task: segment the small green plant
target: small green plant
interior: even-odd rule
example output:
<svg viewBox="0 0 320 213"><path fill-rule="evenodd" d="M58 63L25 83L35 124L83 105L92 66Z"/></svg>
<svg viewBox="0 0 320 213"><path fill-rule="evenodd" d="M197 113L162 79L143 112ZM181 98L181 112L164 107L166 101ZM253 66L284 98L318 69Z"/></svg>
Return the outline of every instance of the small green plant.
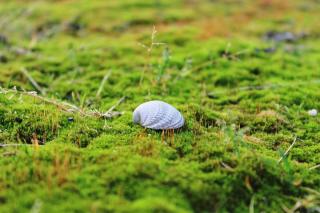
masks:
<svg viewBox="0 0 320 213"><path fill-rule="evenodd" d="M160 83L162 79L165 74L166 69L169 67L170 61L170 51L168 47L165 47L163 50L162 55L162 59L161 63L158 64L157 69L157 74L156 81L158 85Z"/></svg>
<svg viewBox="0 0 320 213"><path fill-rule="evenodd" d="M223 125L222 128L222 130L224 134L224 142L227 143L232 143L235 152L238 156L240 153L240 147L244 146L245 145L244 140L244 135L248 130L247 128L239 129L237 129L235 125L229 125L231 126Z"/></svg>
<svg viewBox="0 0 320 213"><path fill-rule="evenodd" d="M153 31L152 31L150 43L148 45L141 43L138 44L143 47L146 50L147 54L145 58L145 62L143 70L140 78L139 85L141 85L142 84L145 77L146 72L150 72L150 68L152 67L151 60L152 56L152 52L155 47L162 45L164 45L164 43L158 42L156 42L156 35L157 33L156 28L157 27L153 26Z"/></svg>

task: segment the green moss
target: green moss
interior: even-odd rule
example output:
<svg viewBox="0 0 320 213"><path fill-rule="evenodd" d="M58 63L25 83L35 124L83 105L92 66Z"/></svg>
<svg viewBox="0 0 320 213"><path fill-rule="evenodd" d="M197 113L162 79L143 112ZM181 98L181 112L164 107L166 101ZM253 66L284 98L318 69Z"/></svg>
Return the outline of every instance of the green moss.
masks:
<svg viewBox="0 0 320 213"><path fill-rule="evenodd" d="M303 205L296 211L313 212L320 208L319 190L320 186L319 161L320 145L320 120L318 115L313 117L308 114L309 109L320 109L319 79L320 51L318 15L320 8L316 1L206 1L177 1L165 0L148 2L140 0L106 1L27 1L0 1L0 87L7 89L17 88L10 92L0 91L0 176L0 212L249 212L251 207L255 212L275 212L291 209L299 202ZM145 129L132 123L132 112L140 103L155 99L167 101L179 109L185 117L186 125L172 136L163 136L162 132ZM119 117L104 119L66 110L53 102L48 102L19 91L34 91L34 87L28 78L20 71L25 68L46 93L45 97L78 106L81 110L105 112L124 96L128 98L114 110L125 112ZM292 42L274 42L263 38L268 31L303 33L307 35ZM150 55L139 43L150 45L153 24L158 30L154 42L166 43L154 46ZM96 95L103 78L111 69L111 74L103 86L101 93ZM279 164L278 161L293 142L296 136L298 140Z"/></svg>

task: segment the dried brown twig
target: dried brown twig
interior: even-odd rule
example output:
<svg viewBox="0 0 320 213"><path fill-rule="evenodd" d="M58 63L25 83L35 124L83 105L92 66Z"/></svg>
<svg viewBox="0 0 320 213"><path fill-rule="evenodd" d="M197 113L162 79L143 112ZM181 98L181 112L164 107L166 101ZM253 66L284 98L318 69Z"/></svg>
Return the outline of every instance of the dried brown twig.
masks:
<svg viewBox="0 0 320 213"><path fill-rule="evenodd" d="M319 168L320 168L320 164L313 166L309 168L309 170L313 170Z"/></svg>
<svg viewBox="0 0 320 213"><path fill-rule="evenodd" d="M114 105L106 112L102 114L105 116L112 114L113 110L124 101L126 97L125 96L123 97Z"/></svg>
<svg viewBox="0 0 320 213"><path fill-rule="evenodd" d="M100 95L106 82L110 76L112 72L111 69L104 77L101 82L98 90L96 94L97 99Z"/></svg>
<svg viewBox="0 0 320 213"><path fill-rule="evenodd" d="M278 161L279 164L283 159L285 157L286 157L289 152L292 148L296 142L297 141L297 137L295 137L293 141L293 142L286 151L281 157Z"/></svg>
<svg viewBox="0 0 320 213"><path fill-rule="evenodd" d="M105 112L93 111L91 111L92 115L97 116L95 117L100 117L110 119L114 117L115 117L119 116L123 114L123 112L114 111L114 109L124 101L126 97L125 96L123 97L114 105Z"/></svg>
<svg viewBox="0 0 320 213"><path fill-rule="evenodd" d="M25 68L22 68L21 70L22 74L26 76L26 77L37 91L41 93L43 95L45 95L45 92L40 86L33 78Z"/></svg>
<svg viewBox="0 0 320 213"><path fill-rule="evenodd" d="M10 147L25 146L30 146L34 144L0 144L0 148L6 147Z"/></svg>
<svg viewBox="0 0 320 213"><path fill-rule="evenodd" d="M123 97L113 106L107 111L105 112L100 112L96 110L85 110L75 105L65 102L59 101L55 99L44 97L37 94L37 92L33 91L19 91L14 88L15 89L5 89L0 87L0 95L1 93L5 94L9 93L32 97L39 100L52 105L56 106L57 108L69 113L78 113L82 116L88 117L92 117L105 118L109 119L123 114L123 112L118 112L113 110L125 100L125 97Z"/></svg>

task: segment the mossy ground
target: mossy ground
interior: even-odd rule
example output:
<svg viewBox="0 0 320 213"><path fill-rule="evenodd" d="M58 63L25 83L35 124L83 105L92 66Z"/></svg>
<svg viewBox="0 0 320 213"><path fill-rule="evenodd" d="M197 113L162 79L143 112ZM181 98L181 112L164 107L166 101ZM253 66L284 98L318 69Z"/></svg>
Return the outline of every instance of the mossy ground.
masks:
<svg viewBox="0 0 320 213"><path fill-rule="evenodd" d="M56 106L19 92L0 93L0 138L2 144L31 144L37 142L45 145L28 145L0 148L0 212L117 212L280 212L284 211L319 212L320 204L320 169L314 167L320 163L320 117L308 115L307 110L320 108L320 42L319 1L287 0L230 1L156 0L87 1L83 0L47 1L10 1L0 0L0 84L2 88L31 91L35 89L20 69L25 69L46 93L45 97L70 103L87 110L106 111L124 96L128 98L115 109L124 112L122 116L111 119L104 119L67 112ZM132 123L132 111L141 103L154 99L164 100L177 107L184 115L187 123L185 128L175 133L174 144L162 143L161 132L146 130ZM269 34L269 40L263 35L272 32L291 32L296 36L294 40L277 41ZM138 43L150 44L153 24L158 31L155 42L166 43L154 47L150 54ZM297 141L282 162L277 162L296 137ZM102 80L111 69L112 71L100 94L96 95Z"/></svg>

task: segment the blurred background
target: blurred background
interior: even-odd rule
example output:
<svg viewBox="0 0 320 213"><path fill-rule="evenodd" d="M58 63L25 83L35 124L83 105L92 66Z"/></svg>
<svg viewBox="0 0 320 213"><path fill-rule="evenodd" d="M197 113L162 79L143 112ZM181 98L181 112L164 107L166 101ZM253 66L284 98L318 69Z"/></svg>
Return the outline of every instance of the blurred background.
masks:
<svg viewBox="0 0 320 213"><path fill-rule="evenodd" d="M274 52L278 46L284 43L289 44L284 46L285 50L292 51L301 51L307 45L290 45L300 42L304 39L316 39L320 37L319 6L319 0L304 1L300 0L186 0L157 0L143 1L139 0L105 1L64 0L58 1L1 1L0 3L0 69L1 74L0 82L2 86L9 87L14 85L30 89L24 82L23 76L17 70L21 69L22 63L42 85L47 87L49 92L55 92L62 96L66 96L59 89L59 82L73 80L81 72L93 70L97 73L113 67L129 70L139 70L145 63L145 50L137 43L148 43L154 26L158 32L158 40L166 44L171 51L175 61L182 60L184 64L188 59L195 58L192 63L197 64L200 57L213 57L216 52L221 53L227 49L238 52L252 48L267 52ZM164 50L160 48L155 48L158 55ZM248 42L238 45L239 40ZM133 81L138 80L133 77Z"/></svg>
<svg viewBox="0 0 320 213"><path fill-rule="evenodd" d="M318 76L317 55L308 56L319 43L320 29L319 15L320 5L319 0L296 0L156 0L144 1L140 0L104 1L67 0L55 1L2 1L0 7L0 86L7 88L15 87L27 90L40 90L29 84L28 75L33 78L43 90L41 93L54 95L59 98L80 103L83 96L94 96L103 78L110 69L115 70L109 78L110 83L100 95L107 101L122 96L124 92L133 96L150 94L161 95L176 95L198 97L199 92L193 89L203 90L203 84L208 91L235 87L277 83L289 80L312 80ZM96 104L95 107L106 107L97 100L86 103L87 105ZM154 32L154 43L161 43L148 52ZM308 68L305 72L299 72L301 63L306 63ZM299 56L298 62L295 56Z"/></svg>

